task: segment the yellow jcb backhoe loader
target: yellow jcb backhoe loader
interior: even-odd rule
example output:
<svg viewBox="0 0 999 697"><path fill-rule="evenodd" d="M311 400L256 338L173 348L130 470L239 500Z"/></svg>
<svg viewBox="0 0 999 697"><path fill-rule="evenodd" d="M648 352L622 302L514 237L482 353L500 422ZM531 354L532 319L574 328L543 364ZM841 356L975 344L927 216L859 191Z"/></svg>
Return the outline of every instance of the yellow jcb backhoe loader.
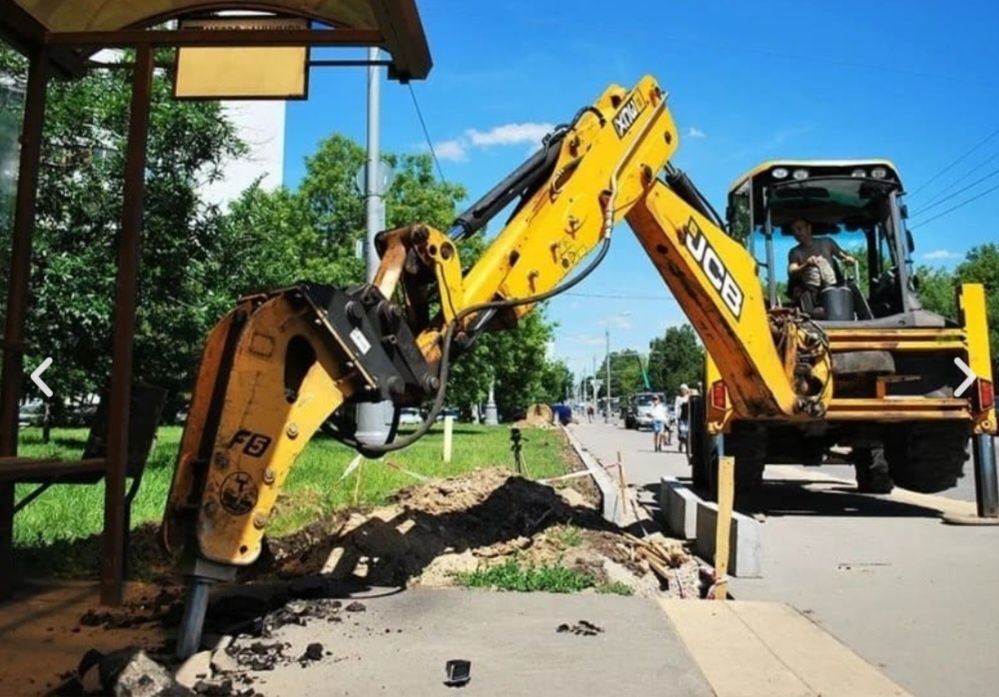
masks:
<svg viewBox="0 0 999 697"><path fill-rule="evenodd" d="M864 419L875 433L881 423L946 424L976 438L976 462L995 515L994 408L974 395L988 395L991 384L982 289L964 287L962 322L951 326L909 328L822 326L821 321L796 307L781 304L759 281L757 263L684 174L668 163L680 141L663 92L653 77L645 77L631 90L614 85L545 138L544 147L465 212L446 233L421 224L383 232L376 239L382 265L372 283L347 289L307 283L243 298L210 334L205 347L161 530L166 548L184 556L191 584L177 649L181 656L197 649L211 581L232 579L236 568L256 561L274 504L294 461L316 431L334 417L336 437L371 457L409 445L427 432L443 405L451 361L470 349L482 332L511 327L534 306L581 282L606 256L616 223L625 218L714 358L705 385L721 385L701 428L698 469L702 472L724 445L725 436L742 422L827 431L832 419ZM891 342L909 345L932 364L962 357L978 374L978 387L964 396L895 396L890 375L910 369L865 357L871 352L892 352ZM358 443L340 416L358 402L391 400L398 409L433 400L427 420L414 433L379 446ZM480 230L511 203L515 210L480 259L466 272L460 259L460 242Z"/></svg>
<svg viewBox="0 0 999 697"><path fill-rule="evenodd" d="M741 406L720 366L727 354L707 351L702 395L691 398L690 458L696 485L712 490L718 452L735 456L737 488L747 490L761 481L765 464L792 463L819 465L831 448L851 448L859 491L889 493L894 484L926 494L954 487L962 473L972 435L975 458L989 460L996 427L983 287L964 284L957 294L958 320L952 320L924 309L918 294L919 283L912 264L913 239L905 224L902 181L893 163L883 160L847 161L770 161L741 176L730 189L726 216L728 235L744 244L763 270L764 300L771 317L791 310L810 318L833 369L822 419L764 418ZM806 223L814 239L827 240L858 262L853 265L832 257L835 282L809 293L787 268L796 247L792 227ZM993 483L978 481L979 514L996 515Z"/></svg>

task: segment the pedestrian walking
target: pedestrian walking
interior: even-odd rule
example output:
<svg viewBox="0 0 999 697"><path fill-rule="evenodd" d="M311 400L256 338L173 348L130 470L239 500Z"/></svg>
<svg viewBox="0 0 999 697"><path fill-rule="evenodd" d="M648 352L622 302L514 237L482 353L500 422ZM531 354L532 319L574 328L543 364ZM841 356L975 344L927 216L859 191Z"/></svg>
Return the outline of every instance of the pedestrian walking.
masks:
<svg viewBox="0 0 999 697"><path fill-rule="evenodd" d="M690 390L687 384L681 384L679 392L674 401L674 410L677 420L677 442L678 452L687 452L688 445L689 425L689 404Z"/></svg>
<svg viewBox="0 0 999 697"><path fill-rule="evenodd" d="M665 432L668 415L667 409L658 396L653 396L651 410L652 426L654 441L654 452L662 452L665 439Z"/></svg>

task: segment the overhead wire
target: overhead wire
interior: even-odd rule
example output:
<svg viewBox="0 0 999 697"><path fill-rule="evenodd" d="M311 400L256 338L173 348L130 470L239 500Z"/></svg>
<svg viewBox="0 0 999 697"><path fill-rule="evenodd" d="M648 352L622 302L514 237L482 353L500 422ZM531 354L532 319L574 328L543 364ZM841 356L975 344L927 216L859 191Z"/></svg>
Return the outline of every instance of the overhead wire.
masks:
<svg viewBox="0 0 999 697"><path fill-rule="evenodd" d="M434 147L421 109L411 83L407 83L408 88L425 138L440 179L442 183L447 184L447 181L445 177Z"/></svg>
<svg viewBox="0 0 999 697"><path fill-rule="evenodd" d="M979 199L999 189L999 184L997 184L961 202L919 223L919 227L925 226L929 223ZM916 229L915 225L912 229Z"/></svg>
<svg viewBox="0 0 999 697"><path fill-rule="evenodd" d="M997 151L952 181L952 182L936 193L937 198L931 200L927 206L919 210L925 210L928 206L933 205L938 201L942 199L947 198L946 194L959 184L991 162L999 158L999 149Z"/></svg>
<svg viewBox="0 0 999 697"><path fill-rule="evenodd" d="M573 292L567 292L563 295L578 297L607 299L663 301L668 299L667 295L657 296L644 296L616 294L585 293Z"/></svg>
<svg viewBox="0 0 999 697"><path fill-rule="evenodd" d="M989 179L999 173L999 167L966 186L956 191L949 195L939 199L923 208L920 209L913 213L912 217L917 218L927 211L938 206L975 187L979 184Z"/></svg>
<svg viewBox="0 0 999 697"><path fill-rule="evenodd" d="M999 134L999 127L998 127L969 149L960 155L940 170L933 176L911 192L909 192L909 196L914 196L952 169L969 156L978 150L994 137Z"/></svg>

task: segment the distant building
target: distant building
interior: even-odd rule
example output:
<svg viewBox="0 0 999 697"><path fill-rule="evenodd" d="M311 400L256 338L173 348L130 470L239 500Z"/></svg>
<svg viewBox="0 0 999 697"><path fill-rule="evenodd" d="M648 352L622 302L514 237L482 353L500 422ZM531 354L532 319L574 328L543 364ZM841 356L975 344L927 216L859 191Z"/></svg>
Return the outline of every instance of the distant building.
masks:
<svg viewBox="0 0 999 697"><path fill-rule="evenodd" d="M262 188L272 190L281 186L283 181L285 124L286 120L286 101L231 101L223 102L226 115L236 126L238 137L246 143L249 150L244 157L232 160L225 164L222 178L217 181L205 184L202 193L206 201L225 207L256 181L260 180Z"/></svg>

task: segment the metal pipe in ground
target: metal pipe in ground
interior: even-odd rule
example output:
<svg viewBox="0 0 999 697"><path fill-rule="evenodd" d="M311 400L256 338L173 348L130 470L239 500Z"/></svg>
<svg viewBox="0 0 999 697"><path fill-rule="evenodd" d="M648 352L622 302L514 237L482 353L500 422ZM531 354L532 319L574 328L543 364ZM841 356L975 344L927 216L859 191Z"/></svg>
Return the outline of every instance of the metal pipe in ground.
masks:
<svg viewBox="0 0 999 697"><path fill-rule="evenodd" d="M999 478L997 472L994 439L991 434L980 434L972 438L973 459L975 470L976 495L978 516L984 518L999 518Z"/></svg>

